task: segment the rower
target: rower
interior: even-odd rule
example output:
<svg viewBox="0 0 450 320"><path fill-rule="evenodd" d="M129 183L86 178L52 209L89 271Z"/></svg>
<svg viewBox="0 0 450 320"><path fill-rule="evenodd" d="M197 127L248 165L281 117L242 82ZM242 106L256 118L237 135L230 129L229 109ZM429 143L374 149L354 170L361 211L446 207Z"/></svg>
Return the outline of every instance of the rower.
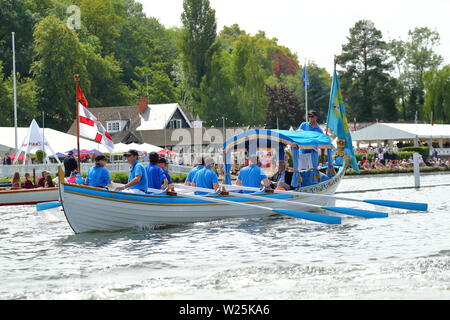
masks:
<svg viewBox="0 0 450 320"><path fill-rule="evenodd" d="M265 187L268 188L270 187L270 183L267 176L262 169L258 165L258 158L255 154L249 157L250 165L241 169L236 182L236 185L241 186L261 188L261 181Z"/></svg>
<svg viewBox="0 0 450 320"><path fill-rule="evenodd" d="M117 191L121 191L138 194L145 194L148 188L147 177L146 171L144 165L138 161L139 157L139 154L137 150L132 149L123 154L127 161L130 165L130 169L129 173L128 182L123 186L116 188Z"/></svg>
<svg viewBox="0 0 450 320"><path fill-rule="evenodd" d="M199 156L194 159L194 168L189 172L184 184L187 185L192 186L193 181L196 174L199 170L203 169L205 164L202 156Z"/></svg>
<svg viewBox="0 0 450 320"><path fill-rule="evenodd" d="M169 189L172 190L174 187L171 177L168 172L168 164L167 160L163 157L160 157L157 164L164 172L165 177L167 180L167 184Z"/></svg>
<svg viewBox="0 0 450 320"><path fill-rule="evenodd" d="M85 183L90 186L103 188L106 187L111 188L112 186L110 176L108 170L104 167L106 167L107 159L104 155L100 155L95 158L95 166L90 168L87 174Z"/></svg>
<svg viewBox="0 0 450 320"><path fill-rule="evenodd" d="M150 162L145 169L146 169L147 178L148 186L147 188L156 189L161 189L163 185L167 185L168 181L166 177L165 178L164 170L162 169L158 166L159 156L156 152L152 152L149 154L149 158Z"/></svg>
<svg viewBox="0 0 450 320"><path fill-rule="evenodd" d="M215 164L214 160L211 158L205 158L205 167L197 171L193 180L192 186L197 187L218 190L219 188L218 176L212 169ZM195 194L202 195L207 193L197 191Z"/></svg>

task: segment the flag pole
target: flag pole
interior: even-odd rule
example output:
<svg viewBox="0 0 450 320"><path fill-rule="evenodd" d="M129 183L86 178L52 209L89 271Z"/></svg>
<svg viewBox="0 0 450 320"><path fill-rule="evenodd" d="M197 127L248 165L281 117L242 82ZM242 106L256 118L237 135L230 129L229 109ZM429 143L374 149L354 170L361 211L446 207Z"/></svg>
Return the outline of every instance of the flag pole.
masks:
<svg viewBox="0 0 450 320"><path fill-rule="evenodd" d="M76 95L75 103L76 111L77 131L77 155L78 153L77 162L78 170L79 174L81 174L81 170L80 149L80 127L79 110L78 103L79 103L77 94ZM79 74L75 74L74 77L76 85L76 92L77 92L78 84L79 84L80 76Z"/></svg>
<svg viewBox="0 0 450 320"><path fill-rule="evenodd" d="M17 153L18 151L18 147L17 118L17 100L16 79L16 71L15 50L15 32L12 32L12 43L13 63L13 90L14 110L14 117L15 137L15 149L16 157L18 157Z"/></svg>
<svg viewBox="0 0 450 320"><path fill-rule="evenodd" d="M333 70L332 81L330 91L330 96L328 112L327 117L326 131L326 135L328 136L329 122L329 118L330 108L332 107L332 103L331 98L332 100L332 95L334 83L334 73L336 70L336 66L338 62L338 59L335 54L334 59L334 66Z"/></svg>
<svg viewBox="0 0 450 320"><path fill-rule="evenodd" d="M306 111L305 116L305 120L307 123L309 119L308 116L308 90L309 84L306 84L306 81L310 81L305 78L304 80L305 81L304 85L305 91L305 107ZM304 67L306 70L306 57L305 59ZM304 70L305 74L305 76L306 78L307 71Z"/></svg>

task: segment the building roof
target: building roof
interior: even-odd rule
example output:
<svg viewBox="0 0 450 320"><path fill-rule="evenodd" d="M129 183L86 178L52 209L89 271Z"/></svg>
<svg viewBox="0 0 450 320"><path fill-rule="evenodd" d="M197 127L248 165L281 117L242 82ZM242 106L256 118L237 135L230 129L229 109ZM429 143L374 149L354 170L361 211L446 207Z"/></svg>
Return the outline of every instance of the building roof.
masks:
<svg viewBox="0 0 450 320"><path fill-rule="evenodd" d="M450 125L442 125L420 124L398 123L376 123L360 130L351 133L353 141L375 141L394 140L398 141L402 140L425 139L450 139Z"/></svg>
<svg viewBox="0 0 450 320"><path fill-rule="evenodd" d="M191 120L183 109L176 103L170 104L149 104L147 109L140 115L141 121L140 126L136 129L137 131L156 130L161 130L167 127L168 124L177 109L179 110L191 128L192 126Z"/></svg>

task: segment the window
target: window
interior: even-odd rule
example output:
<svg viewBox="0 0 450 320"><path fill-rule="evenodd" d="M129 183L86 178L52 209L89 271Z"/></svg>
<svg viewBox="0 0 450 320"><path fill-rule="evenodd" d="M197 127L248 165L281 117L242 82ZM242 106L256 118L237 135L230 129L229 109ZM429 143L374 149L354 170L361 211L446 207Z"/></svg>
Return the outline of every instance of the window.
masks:
<svg viewBox="0 0 450 320"><path fill-rule="evenodd" d="M173 129L182 128L182 120L180 119L174 119L170 120L169 124L169 128Z"/></svg>
<svg viewBox="0 0 450 320"><path fill-rule="evenodd" d="M107 131L110 132L116 132L120 131L120 122L118 121L110 121L112 122L107 122Z"/></svg>

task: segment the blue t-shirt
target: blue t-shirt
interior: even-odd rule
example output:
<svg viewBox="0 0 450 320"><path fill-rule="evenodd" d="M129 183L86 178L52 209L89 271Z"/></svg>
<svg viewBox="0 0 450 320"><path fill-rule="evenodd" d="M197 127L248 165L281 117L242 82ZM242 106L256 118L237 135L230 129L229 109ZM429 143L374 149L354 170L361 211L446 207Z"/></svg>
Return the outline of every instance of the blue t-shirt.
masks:
<svg viewBox="0 0 450 320"><path fill-rule="evenodd" d="M159 166L149 163L146 168L148 186L146 188L161 189L165 176L163 168L162 170Z"/></svg>
<svg viewBox="0 0 450 320"><path fill-rule="evenodd" d="M90 168L87 174L86 180L85 183L90 186L97 187L104 187L110 184L111 184L109 173L107 169L101 166L96 165L96 166Z"/></svg>
<svg viewBox="0 0 450 320"><path fill-rule="evenodd" d="M204 167L196 173L193 181L196 185L196 187L204 188L213 189L213 185L214 183L218 183L218 178L217 174L207 167Z"/></svg>
<svg viewBox="0 0 450 320"><path fill-rule="evenodd" d="M168 171L163 169L165 177L168 181L169 184L173 184L173 182L168 172Z"/></svg>
<svg viewBox="0 0 450 320"><path fill-rule="evenodd" d="M204 168L204 166L202 165L198 165L198 166L192 169L189 173L185 181L186 182L193 182L195 176L198 171Z"/></svg>
<svg viewBox="0 0 450 320"><path fill-rule="evenodd" d="M128 182L132 181L136 176L140 176L141 180L136 184L130 187L130 189L138 189L146 192L148 187L146 170L143 164L138 162L138 160L136 160L132 166L130 168L129 177Z"/></svg>
<svg viewBox="0 0 450 320"><path fill-rule="evenodd" d="M311 122L303 122L299 127L298 129L300 130L309 131L315 131L323 134L323 132L321 128L317 125L313 128L310 123Z"/></svg>
<svg viewBox="0 0 450 320"><path fill-rule="evenodd" d="M239 174L238 179L241 180L243 186L259 188L261 186L261 182L262 180L267 178L267 177L261 168L254 164L250 165L241 169Z"/></svg>

